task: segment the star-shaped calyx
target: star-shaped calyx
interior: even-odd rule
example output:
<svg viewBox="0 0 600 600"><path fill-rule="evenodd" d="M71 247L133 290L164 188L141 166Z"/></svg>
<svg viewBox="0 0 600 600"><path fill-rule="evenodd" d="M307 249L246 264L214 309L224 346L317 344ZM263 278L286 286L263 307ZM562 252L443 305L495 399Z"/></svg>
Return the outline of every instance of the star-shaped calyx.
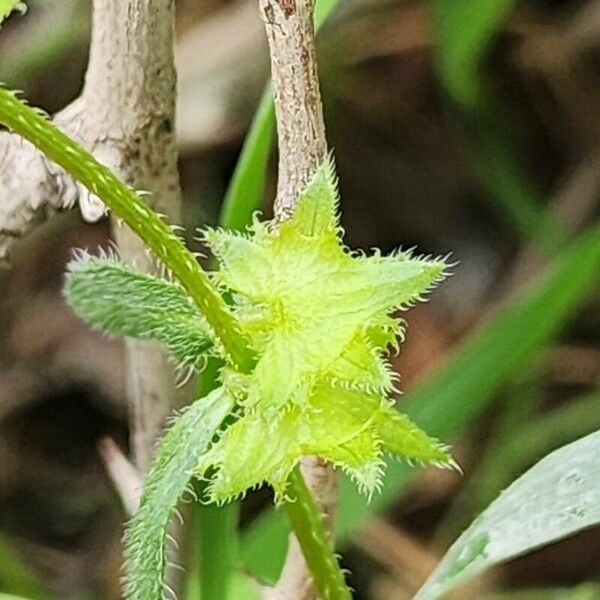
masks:
<svg viewBox="0 0 600 600"><path fill-rule="evenodd" d="M303 455L316 454L345 469L369 494L379 485L383 453L399 454L416 460L453 464L445 449L392 408L389 396L394 388L394 375L385 356L390 349L398 347L403 323L392 314L418 300L445 276L445 261L414 256L409 252L397 252L389 256L351 252L344 246L339 222L337 187L332 163L322 165L299 198L292 218L282 223L254 221L248 236L215 229L206 232L205 238L219 262L220 268L214 275L215 283L232 295L236 317L259 359L253 372L247 376L225 368L222 382L240 405L241 416L205 454L198 471L203 474L211 467L218 467L209 489L214 500L225 500L267 480L281 494L290 470Z"/></svg>

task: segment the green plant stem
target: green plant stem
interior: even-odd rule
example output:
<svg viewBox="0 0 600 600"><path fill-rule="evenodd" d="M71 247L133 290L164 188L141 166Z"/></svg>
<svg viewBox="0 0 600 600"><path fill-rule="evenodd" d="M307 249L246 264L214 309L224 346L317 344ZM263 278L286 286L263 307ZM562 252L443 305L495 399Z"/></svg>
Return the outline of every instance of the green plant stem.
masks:
<svg viewBox="0 0 600 600"><path fill-rule="evenodd" d="M0 121L29 141L97 196L120 218L130 227L176 276L196 303L232 361L243 371L250 372L254 364L254 358L248 349L234 317L229 308L195 258L186 248L171 228L152 210L143 202L135 192L79 145L53 125L41 112L28 106L8 90L0 87Z"/></svg>
<svg viewBox="0 0 600 600"><path fill-rule="evenodd" d="M286 501L283 505L313 578L314 584L321 598L325 600L351 600L350 592L346 585L331 543L326 532L323 521L315 504L313 497L306 484L298 466L296 466L289 477L287 493L290 497L290 501Z"/></svg>
<svg viewBox="0 0 600 600"><path fill-rule="evenodd" d="M140 199L138 195L82 147L62 132L41 112L28 106L9 91L0 87L0 121L30 142L98 197L139 236L176 276L198 306L224 348L241 372L250 373L256 360L239 330L235 318L205 272L168 225ZM319 513L298 469L290 478L289 491L298 501L286 504L289 517L317 587L326 599L349 599L350 595L326 535Z"/></svg>

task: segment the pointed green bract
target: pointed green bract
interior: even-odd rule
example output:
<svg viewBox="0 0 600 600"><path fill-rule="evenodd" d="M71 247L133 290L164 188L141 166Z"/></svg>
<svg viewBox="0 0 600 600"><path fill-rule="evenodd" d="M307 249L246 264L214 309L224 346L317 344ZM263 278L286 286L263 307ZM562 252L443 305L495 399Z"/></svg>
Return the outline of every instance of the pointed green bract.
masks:
<svg viewBox="0 0 600 600"><path fill-rule="evenodd" d="M250 384L247 405L275 416L288 401L303 400L302 390L316 379L324 378L371 390L389 391L392 387L389 368L377 348L384 349L393 342L401 326L388 314L417 300L445 275L446 264L442 261L414 257L409 253L397 253L391 256L353 256L343 245L339 223L337 186L332 164L326 161L300 196L293 217L277 226L254 222L250 236L215 230L208 231L206 239L220 263L220 270L214 278L237 299L237 315L259 359Z"/></svg>
<svg viewBox="0 0 600 600"><path fill-rule="evenodd" d="M389 256L351 252L343 244L338 212L339 199L332 162L325 162L300 196L294 214L283 223L255 221L246 235L215 229L206 231L205 239L220 263L211 278L231 299L237 327L257 359L253 369L242 372L229 362L221 373L222 390L237 403L236 419L194 464L197 475L211 478L208 488L209 500L223 502L243 494L249 489L268 482L281 500L285 496L288 477L303 455L317 455L347 472L365 494L370 495L381 485L385 453L401 456L414 461L453 466L446 449L390 406L396 378L387 359L387 352L399 348L404 323L395 315L423 297L445 275L446 263L399 251ZM162 341L183 365L196 365L211 336L201 316L180 285L139 273L114 261L87 257L71 265L66 287L67 297L77 313L104 331Z"/></svg>
<svg viewBox="0 0 600 600"><path fill-rule="evenodd" d="M216 473L209 487L209 498L222 503L266 482L272 486L278 498L284 498L288 476L303 455L317 455L344 469L369 496L381 485L383 455L389 452L415 461L454 466L445 448L429 437L389 405L388 395L393 391L395 378L385 355L389 349L397 349L403 325L392 313L411 306L445 276L445 261L413 256L411 252L368 256L346 250L339 222L337 185L332 164L327 161L300 195L295 213L284 223L262 223L255 221L248 235L209 229L205 237L221 266L214 279L234 297L234 311L259 360L253 372L242 377L229 376L223 380L242 407L242 416L202 458L197 470L202 475L216 467Z"/></svg>
<svg viewBox="0 0 600 600"><path fill-rule="evenodd" d="M19 0L0 0L0 25L9 14L15 10L20 10L24 12L26 9L26 3Z"/></svg>
<svg viewBox="0 0 600 600"><path fill-rule="evenodd" d="M289 473L304 455L318 455L346 471L367 494L372 494L380 485L383 472L383 453L394 453L417 461L451 465L452 461L444 448L421 431L404 416L393 409L385 398L360 391L345 390L322 383L315 386L305 406L293 406L276 421L266 419L257 411L248 414L229 427L224 434L201 459L197 470L201 476L212 466L218 465L220 469L210 484L209 493L212 500L220 502L241 495L246 490L266 482L272 486L278 498L283 498Z"/></svg>
<svg viewBox="0 0 600 600"><path fill-rule="evenodd" d="M168 524L178 502L187 488L193 472L200 458L223 421L233 408L233 400L220 387L186 409L161 441L156 457L146 480L139 508L128 527L126 551L128 576L126 582L125 595L128 600L163 600L163 580L166 561L165 554L165 543Z"/></svg>
<svg viewBox="0 0 600 600"><path fill-rule="evenodd" d="M65 287L66 299L75 312L93 326L108 333L146 340L157 340L165 345L179 365L186 367L197 366L202 354L213 345L205 320L179 284L160 278L140 273L111 257L94 257L82 252L78 259L69 263Z"/></svg>

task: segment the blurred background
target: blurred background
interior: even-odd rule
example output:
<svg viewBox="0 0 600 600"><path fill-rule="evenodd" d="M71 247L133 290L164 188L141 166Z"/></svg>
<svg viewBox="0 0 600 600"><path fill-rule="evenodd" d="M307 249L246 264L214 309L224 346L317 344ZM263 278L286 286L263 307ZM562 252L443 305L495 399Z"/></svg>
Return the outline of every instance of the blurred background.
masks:
<svg viewBox="0 0 600 600"><path fill-rule="evenodd" d="M465 475L427 469L401 490L391 477L384 498L346 519L342 546L357 598L410 599L457 534L505 487L549 451L600 428L600 303L595 275L576 245L598 216L600 201L600 0L343 0L319 34L319 60L329 140L337 158L347 245L367 249L417 246L424 253L449 253L459 262L454 275L430 299L407 313L408 339L394 362L402 376L403 402L452 447ZM59 598L118 600L123 512L99 459L98 444L108 434L126 449L128 434L121 344L91 331L66 308L60 293L65 265L74 247L96 248L109 242L108 222L87 226L76 211L56 215L19 244L10 269L0 271L0 591L18 591L34 596L47 587ZM177 0L179 87L178 128L185 207L184 222L191 244L195 226L217 223L222 199L269 71L266 44L255 0ZM0 35L0 79L52 113L78 96L86 63L90 24L90 0L31 0L28 15L11 17ZM600 599L600 532L597 528L494 570L457 597L522 599L553 598ZM243 527L253 527L269 499L265 492L249 496L242 510ZM267 214L274 190L276 159L272 156L263 211Z"/></svg>

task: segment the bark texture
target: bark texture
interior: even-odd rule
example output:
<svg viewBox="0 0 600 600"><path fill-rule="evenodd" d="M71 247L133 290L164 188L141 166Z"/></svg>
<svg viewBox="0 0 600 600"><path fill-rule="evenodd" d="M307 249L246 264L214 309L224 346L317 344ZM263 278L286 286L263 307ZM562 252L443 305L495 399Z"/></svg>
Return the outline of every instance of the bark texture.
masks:
<svg viewBox="0 0 600 600"><path fill-rule="evenodd" d="M279 155L279 169L277 195L274 208L277 219L283 220L293 211L298 195L327 154L327 146L315 50L313 17L314 0L261 0L261 11L265 23L270 52L272 77L276 111Z"/></svg>
<svg viewBox="0 0 600 600"><path fill-rule="evenodd" d="M173 57L174 22L174 3L170 0L94 0L90 57L83 90L79 98L54 117L54 122L134 188L152 192L147 201L174 224L179 219L180 197L174 137L175 86L176 81ZM64 171L48 161L33 146L16 135L5 132L0 134L0 260L7 259L13 242L54 209L69 208L78 202L84 218L93 222L104 215L104 206L82 186L73 181ZM154 344L131 342L128 346L129 400L131 411L132 446L137 467L144 473L148 468L155 444L173 402L174 378L165 353ZM142 270L149 271L155 267L140 241L127 228L115 226L115 235L122 257Z"/></svg>
<svg viewBox="0 0 600 600"><path fill-rule="evenodd" d="M278 185L274 209L276 219L283 222L294 210L299 193L306 185L318 166L327 157L327 145L316 58L313 18L314 0L260 0L260 9L265 23L270 53L278 135L279 163ZM330 465L316 457L306 457L301 464L302 472L324 517L327 528L333 541L333 524L338 495L339 476ZM316 597L310 574L297 541L292 534L282 577L276 587L265 594L268 599L310 600Z"/></svg>
<svg viewBox="0 0 600 600"><path fill-rule="evenodd" d="M94 4L92 44L83 95L87 104L85 112L91 117L84 135L84 143L122 178L136 189L144 189L152 194L146 199L156 211L167 216L169 223L179 222L180 196L174 129L176 80L173 56L174 22L174 3L170 0L98 0ZM143 473L149 468L155 444L174 401L174 382L173 373L164 350L154 343L127 340L129 406L131 411L132 443L135 463ZM121 256L140 270L151 272L156 266L140 239L126 227L115 224L114 233Z"/></svg>

